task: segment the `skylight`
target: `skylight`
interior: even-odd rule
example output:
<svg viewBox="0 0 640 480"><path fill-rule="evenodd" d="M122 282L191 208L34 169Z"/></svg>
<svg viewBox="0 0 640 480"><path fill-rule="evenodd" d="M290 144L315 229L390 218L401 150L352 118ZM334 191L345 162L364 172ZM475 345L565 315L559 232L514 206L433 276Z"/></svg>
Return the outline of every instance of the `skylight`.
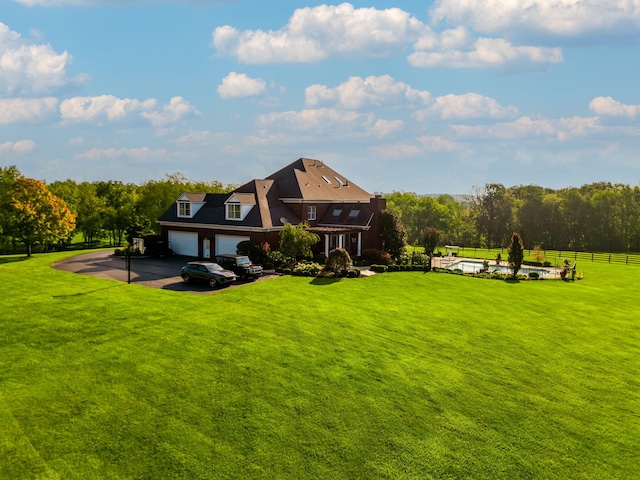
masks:
<svg viewBox="0 0 640 480"><path fill-rule="evenodd" d="M360 212L360 210L356 209L352 210L351 210L349 214L349 217L353 218L358 216Z"/></svg>
<svg viewBox="0 0 640 480"><path fill-rule="evenodd" d="M336 176L334 176L335 180L339 183L340 186L344 185L344 183L341 179Z"/></svg>
<svg viewBox="0 0 640 480"><path fill-rule="evenodd" d="M333 212L333 216L335 217L340 216L340 215L342 212L342 210L340 209L334 209Z"/></svg>
<svg viewBox="0 0 640 480"><path fill-rule="evenodd" d="M331 184L331 181L324 175L322 175L322 178L327 184Z"/></svg>

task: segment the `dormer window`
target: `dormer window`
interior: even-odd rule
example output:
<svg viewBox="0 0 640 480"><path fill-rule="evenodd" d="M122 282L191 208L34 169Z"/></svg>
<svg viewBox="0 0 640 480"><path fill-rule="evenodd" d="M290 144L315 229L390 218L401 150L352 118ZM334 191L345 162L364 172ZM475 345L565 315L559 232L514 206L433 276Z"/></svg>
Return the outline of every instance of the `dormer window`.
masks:
<svg viewBox="0 0 640 480"><path fill-rule="evenodd" d="M242 218L241 213L241 205L239 204L227 204L227 219L234 220L239 220Z"/></svg>
<svg viewBox="0 0 640 480"><path fill-rule="evenodd" d="M308 206L307 209L307 220L311 221L316 220L316 206Z"/></svg>
<svg viewBox="0 0 640 480"><path fill-rule="evenodd" d="M249 213L256 204L256 197L254 193L239 193L233 192L225 203L225 219L233 221L244 221Z"/></svg>
<svg viewBox="0 0 640 480"><path fill-rule="evenodd" d="M185 217L190 218L191 216L191 202L179 201L178 204L178 216L181 217Z"/></svg>

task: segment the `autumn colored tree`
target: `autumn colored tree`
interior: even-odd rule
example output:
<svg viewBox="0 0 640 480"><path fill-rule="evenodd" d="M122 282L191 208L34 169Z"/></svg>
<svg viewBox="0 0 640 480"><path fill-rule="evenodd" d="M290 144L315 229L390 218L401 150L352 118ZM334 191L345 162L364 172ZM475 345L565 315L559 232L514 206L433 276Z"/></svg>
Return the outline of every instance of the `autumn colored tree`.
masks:
<svg viewBox="0 0 640 480"><path fill-rule="evenodd" d="M31 256L33 245L51 243L67 237L75 228L75 214L71 213L65 202L51 193L43 182L27 178L17 178L5 194L0 202L0 210L5 234L10 236L25 244L28 256Z"/></svg>

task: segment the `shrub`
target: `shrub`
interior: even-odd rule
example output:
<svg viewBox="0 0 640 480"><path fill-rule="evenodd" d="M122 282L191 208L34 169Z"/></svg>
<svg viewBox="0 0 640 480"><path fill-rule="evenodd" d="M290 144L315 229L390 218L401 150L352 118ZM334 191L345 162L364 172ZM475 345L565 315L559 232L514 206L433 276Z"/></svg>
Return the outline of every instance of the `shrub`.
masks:
<svg viewBox="0 0 640 480"><path fill-rule="evenodd" d="M374 264L370 266L371 270L377 273L382 273L387 272L388 267L385 265Z"/></svg>
<svg viewBox="0 0 640 480"><path fill-rule="evenodd" d="M337 248L330 251L325 264L327 268L335 272L339 276L345 275L348 271L353 266L351 258L349 254L345 249L341 248Z"/></svg>
<svg viewBox="0 0 640 480"><path fill-rule="evenodd" d="M362 258L367 261L372 265L374 264L383 265L387 265L391 264L392 260L391 255L387 252L381 250L375 249L365 249L362 253Z"/></svg>
<svg viewBox="0 0 640 480"><path fill-rule="evenodd" d="M292 273L292 269L288 267L286 267L282 269L282 273L285 275L290 275Z"/></svg>
<svg viewBox="0 0 640 480"><path fill-rule="evenodd" d="M389 272L397 272L401 270L401 266L400 265L392 264L393 265L388 265L387 270Z"/></svg>
<svg viewBox="0 0 640 480"><path fill-rule="evenodd" d="M360 276L361 271L358 269L353 268L351 269L350 269L347 275L348 278L356 278Z"/></svg>
<svg viewBox="0 0 640 480"><path fill-rule="evenodd" d="M522 265L531 266L542 267L543 265L543 263L542 262L534 261L524 261L523 260Z"/></svg>
<svg viewBox="0 0 640 480"><path fill-rule="evenodd" d="M532 280L538 280L540 276L539 273L535 272L529 272L528 277Z"/></svg>
<svg viewBox="0 0 640 480"><path fill-rule="evenodd" d="M301 261L292 269L292 274L300 276L312 276L314 277L318 275L322 269L321 265L315 262L311 262Z"/></svg>
<svg viewBox="0 0 640 480"><path fill-rule="evenodd" d="M277 268L293 264L293 258L289 257L281 252L277 250L270 252L267 256L267 262L264 263L269 262L273 267Z"/></svg>
<svg viewBox="0 0 640 480"><path fill-rule="evenodd" d="M313 262L323 265L326 263L327 257L324 253L320 253L313 256Z"/></svg>

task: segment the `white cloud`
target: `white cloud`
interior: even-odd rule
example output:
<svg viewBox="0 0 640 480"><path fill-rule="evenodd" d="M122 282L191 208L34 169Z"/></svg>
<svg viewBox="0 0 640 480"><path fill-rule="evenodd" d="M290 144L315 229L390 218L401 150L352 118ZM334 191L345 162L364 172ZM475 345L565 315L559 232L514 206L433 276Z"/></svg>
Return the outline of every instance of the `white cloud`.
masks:
<svg viewBox="0 0 640 480"><path fill-rule="evenodd" d="M67 75L66 67L71 63L72 57L67 52L57 53L49 44L35 44L22 38L20 34L11 30L4 23L0 22L0 94L11 95L34 95L52 92L68 85L84 83L88 78L83 75L72 78Z"/></svg>
<svg viewBox="0 0 640 480"><path fill-rule="evenodd" d="M405 126L405 122L398 120L390 120L379 119L375 123L371 129L371 134L377 137L386 137L403 130Z"/></svg>
<svg viewBox="0 0 640 480"><path fill-rule="evenodd" d="M217 91L221 99L229 99L240 98L259 95L263 94L266 90L266 84L264 80L260 78L251 78L243 73L230 72L222 81L221 85L218 86Z"/></svg>
<svg viewBox="0 0 640 480"><path fill-rule="evenodd" d="M159 108L156 99L148 99L143 101L128 98L120 99L111 95L104 95L91 97L76 97L62 101L60 111L63 121L74 122L114 121L123 119L132 114L137 114L151 122L153 126L158 128L177 123L183 119L201 114L198 110L181 97L172 97L169 103Z"/></svg>
<svg viewBox="0 0 640 480"><path fill-rule="evenodd" d="M448 23L467 25L479 32L510 36L515 38L537 36L550 36L557 39L568 38L583 38L593 42L595 35L614 37L629 35L637 38L640 27L640 3L636 0L529 0L525 1L485 0L480 1L462 0L436 0L431 13L434 22L444 21Z"/></svg>
<svg viewBox="0 0 640 480"><path fill-rule="evenodd" d="M110 148L104 149L94 148L82 153L74 155L74 159L89 160L93 161L108 158L106 159L127 158L137 160L143 160L154 159L158 157L163 157L167 155L167 149L151 149L147 147L141 147L139 148Z"/></svg>
<svg viewBox="0 0 640 480"><path fill-rule="evenodd" d="M241 32L228 25L218 28L212 33L213 45L220 54L237 56L240 62L250 64L260 64L284 62L298 63L315 62L331 56L358 57L383 57L402 52L408 43L416 40L424 29L425 25L407 12L397 8L382 10L374 8L356 8L347 2L339 5L325 5L296 9L285 27L277 31L248 30Z"/></svg>
<svg viewBox="0 0 640 480"><path fill-rule="evenodd" d="M22 122L34 122L42 118L55 112L58 104L57 98L53 97L47 97L38 99L20 98L0 99L0 125L4 125Z"/></svg>
<svg viewBox="0 0 640 480"><path fill-rule="evenodd" d="M169 103L163 106L161 111L146 111L141 114L144 118L148 119L154 127L163 127L171 124L175 124L185 119L200 115L201 113L187 101L183 97L178 96L172 97Z"/></svg>
<svg viewBox="0 0 640 480"><path fill-rule="evenodd" d="M366 130L370 129L375 124L375 116L372 114L363 114L330 108L325 108L321 109L307 109L300 111L292 111L272 113L260 116L258 122L260 127L268 129L274 129L283 128L289 130L297 131L312 132L317 135L330 132L342 134L346 134L350 132Z"/></svg>
<svg viewBox="0 0 640 480"><path fill-rule="evenodd" d="M150 99L143 101L128 98L120 99L111 95L102 95L91 97L76 97L64 100L60 106L60 112L63 119L67 121L88 122L98 120L105 120L112 121L126 117L129 113L153 109L157 103L155 99Z"/></svg>
<svg viewBox="0 0 640 480"><path fill-rule="evenodd" d="M495 38L480 38L473 41L468 35L461 35L459 28L452 40L424 37L415 44L417 51L407 57L411 65L421 68L447 67L452 68L496 69L502 71L533 71L547 68L549 64L559 63L563 61L562 51L558 48L552 48L529 46L515 46L506 40Z"/></svg>
<svg viewBox="0 0 640 480"><path fill-rule="evenodd" d="M428 108L420 111L415 114L416 119L423 121L429 118L436 117L447 120L454 119L495 118L504 118L515 117L518 112L517 108L513 106L505 107L501 105L494 99L475 93L469 93L461 95L450 94L443 96L437 97L432 105Z"/></svg>
<svg viewBox="0 0 640 480"><path fill-rule="evenodd" d="M460 148L460 145L445 138L440 136L425 135L425 136L418 137L417 141L418 141L423 150L431 152L451 152Z"/></svg>
<svg viewBox="0 0 640 480"><path fill-rule="evenodd" d="M314 107L329 104L335 104L348 109L357 109L369 107L392 106L403 106L407 104L427 104L431 99L431 94L426 91L415 90L405 83L397 81L387 74L380 76L370 76L365 78L357 77L351 77L345 82L334 88L330 88L324 85L312 85L305 90L306 98L305 102L307 106Z"/></svg>
<svg viewBox="0 0 640 480"><path fill-rule="evenodd" d="M17 142L10 142L0 143L0 153L14 152L18 154L25 154L30 152L36 148L36 143L31 140L22 140Z"/></svg>
<svg viewBox="0 0 640 480"><path fill-rule="evenodd" d="M575 117L556 119L547 119L543 118L535 119L525 116L511 122L506 122L489 125L451 125L459 136L463 137L508 140L514 140L532 138L543 138L565 140L575 137L580 137L602 130L597 117Z"/></svg>
<svg viewBox="0 0 640 480"><path fill-rule="evenodd" d="M640 105L627 105L615 100L611 97L596 97L590 102L589 107L593 112L599 115L618 117L625 117L631 119L635 119L640 113Z"/></svg>
<svg viewBox="0 0 640 480"><path fill-rule="evenodd" d="M84 141L83 137L76 137L69 139L69 145L73 145L71 146L77 145L81 145L85 142Z"/></svg>
<svg viewBox="0 0 640 480"><path fill-rule="evenodd" d="M402 158L408 158L424 156L427 153L449 153L463 148L458 144L440 136L425 135L417 138L415 142L402 142L373 146L369 150L374 153L381 156L395 159Z"/></svg>

